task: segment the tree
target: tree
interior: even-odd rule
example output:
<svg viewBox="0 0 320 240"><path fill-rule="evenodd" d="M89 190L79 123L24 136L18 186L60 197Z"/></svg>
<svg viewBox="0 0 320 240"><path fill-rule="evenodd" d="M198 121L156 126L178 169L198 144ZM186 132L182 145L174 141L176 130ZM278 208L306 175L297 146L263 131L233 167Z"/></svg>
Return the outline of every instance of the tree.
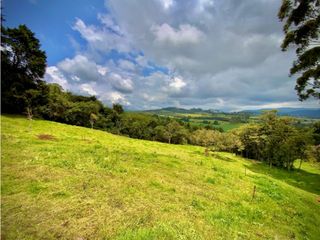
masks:
<svg viewBox="0 0 320 240"><path fill-rule="evenodd" d="M40 41L35 37L33 32L24 25L21 25L17 28L11 28L1 27L1 67L2 69L1 74L2 112L20 113L24 112L28 106L28 94L25 96L26 91L32 89L40 91L45 89L42 79L44 75L46 66L46 57L45 52L40 49ZM32 96L35 96L34 91Z"/></svg>
<svg viewBox="0 0 320 240"><path fill-rule="evenodd" d="M295 45L296 47L297 60L293 62L293 66L290 70L290 75L301 74L297 79L295 88L301 101L306 99L311 96L320 99L320 43L319 39L320 31L320 0L282 0L282 4L278 12L278 16L280 20L285 22L283 29L285 36L281 46L282 50L286 51L290 45Z"/></svg>
<svg viewBox="0 0 320 240"><path fill-rule="evenodd" d="M165 126L166 134L166 135L168 139L168 143L177 143L175 144L181 143L185 140L183 139L181 139L186 137L182 131L182 126L176 121L171 121Z"/></svg>
<svg viewBox="0 0 320 240"><path fill-rule="evenodd" d="M203 146L207 148L213 145L214 143L214 137L216 132L212 130L199 129L195 131L194 131L191 136L190 139L191 143L197 145Z"/></svg>
<svg viewBox="0 0 320 240"><path fill-rule="evenodd" d="M180 126L176 121L173 121L169 122L165 127L165 136L167 137L169 145L171 143L172 139L175 134L177 130Z"/></svg>
<svg viewBox="0 0 320 240"><path fill-rule="evenodd" d="M254 124L247 124L249 125L244 125L239 128L234 130L236 133L240 138L242 145L243 143L242 156L248 158L260 160L262 156L262 154L265 138L266 140L266 135L263 135L261 130L261 126Z"/></svg>
<svg viewBox="0 0 320 240"><path fill-rule="evenodd" d="M51 83L53 84L47 84L48 89L47 102L46 104L39 107L38 108L40 113L42 117L49 120L61 122L65 122L66 113L67 109L71 108L72 103L69 99L69 94L65 92L64 92L62 87L55 83Z"/></svg>
<svg viewBox="0 0 320 240"><path fill-rule="evenodd" d="M315 143L315 145L320 145L320 121L317 121L317 122L313 124L313 136Z"/></svg>
<svg viewBox="0 0 320 240"><path fill-rule="evenodd" d="M75 102L71 103L69 108L66 110L65 115L65 121L66 123L75 125L80 126L91 127L90 121L90 117L93 112L97 116L101 110L101 106L100 102L94 101L84 102L86 101L78 101L80 102Z"/></svg>
<svg viewBox="0 0 320 240"><path fill-rule="evenodd" d="M117 104L113 104L113 107L112 107L115 112L119 114L122 114L124 112L123 108L121 104L115 103Z"/></svg>
<svg viewBox="0 0 320 240"><path fill-rule="evenodd" d="M94 123L98 120L98 116L96 114L92 113L90 115L90 119L89 119L91 126L92 130L93 128Z"/></svg>
<svg viewBox="0 0 320 240"><path fill-rule="evenodd" d="M166 130L165 126L160 125L155 128L156 139L159 141L166 142L172 141L171 140L171 134Z"/></svg>

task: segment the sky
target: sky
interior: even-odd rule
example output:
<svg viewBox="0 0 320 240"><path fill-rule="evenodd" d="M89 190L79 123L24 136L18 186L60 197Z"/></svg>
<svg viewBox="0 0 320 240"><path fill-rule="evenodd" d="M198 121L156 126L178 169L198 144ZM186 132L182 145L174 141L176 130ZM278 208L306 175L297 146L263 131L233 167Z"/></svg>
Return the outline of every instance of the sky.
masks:
<svg viewBox="0 0 320 240"><path fill-rule="evenodd" d="M25 24L35 33L47 55L47 67L45 77L46 82L60 84L65 90L84 95L94 95L105 104L120 103L127 109L137 110L152 109L171 106L175 107L213 109L228 111L236 111L248 109L288 107L319 107L319 101L312 99L300 103L294 89L296 79L288 76L289 70L295 58L294 48L282 53L280 46L283 38L282 23L276 18L281 1L276 0L113 0L3 0L2 5L5 19L4 26L16 27L20 24Z"/></svg>

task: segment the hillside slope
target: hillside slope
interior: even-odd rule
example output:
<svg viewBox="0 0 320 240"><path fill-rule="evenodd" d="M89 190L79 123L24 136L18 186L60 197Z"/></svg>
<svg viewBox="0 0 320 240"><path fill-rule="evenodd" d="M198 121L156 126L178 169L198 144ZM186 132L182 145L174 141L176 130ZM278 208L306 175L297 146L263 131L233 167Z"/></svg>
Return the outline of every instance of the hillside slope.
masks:
<svg viewBox="0 0 320 240"><path fill-rule="evenodd" d="M304 163L303 170L291 173L275 169L270 170L264 165L225 153L217 153L205 158L203 148L194 146L172 145L117 136L101 131L40 120L33 121L30 127L28 120L18 117L2 116L2 171L2 221L2 239L318 239L320 235L320 204L317 200L320 193L320 169ZM253 200L252 193L254 184L257 189Z"/></svg>

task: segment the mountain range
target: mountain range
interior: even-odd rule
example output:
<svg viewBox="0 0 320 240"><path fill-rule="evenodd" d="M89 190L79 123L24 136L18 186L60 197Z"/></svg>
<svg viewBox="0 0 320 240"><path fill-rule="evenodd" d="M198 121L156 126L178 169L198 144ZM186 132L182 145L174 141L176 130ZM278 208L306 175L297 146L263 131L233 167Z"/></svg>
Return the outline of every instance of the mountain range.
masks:
<svg viewBox="0 0 320 240"><path fill-rule="evenodd" d="M267 109L243 110L238 112L232 112L235 113L248 113L254 115L260 115L264 111L273 110L277 110L279 115L286 116L300 117L315 118L320 119L320 108L269 108ZM210 109L206 110L199 108L194 108L188 109L173 107L168 107L164 108L151 110L146 110L145 112L157 113L162 112L183 113L190 113L188 114L195 113L229 113L219 110Z"/></svg>

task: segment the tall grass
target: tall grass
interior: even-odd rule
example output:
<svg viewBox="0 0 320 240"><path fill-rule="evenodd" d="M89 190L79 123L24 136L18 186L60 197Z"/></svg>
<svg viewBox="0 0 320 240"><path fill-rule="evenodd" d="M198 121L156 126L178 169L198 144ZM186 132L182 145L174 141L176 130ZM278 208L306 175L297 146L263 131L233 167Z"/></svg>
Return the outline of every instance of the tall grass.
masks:
<svg viewBox="0 0 320 240"><path fill-rule="evenodd" d="M307 164L302 165L302 170L291 173L282 170L270 169L261 164L238 157L228 153L218 153L205 157L203 148L185 145L172 145L117 136L105 132L40 120L34 120L30 131L28 120L18 117L2 116L2 139L1 143L2 169L1 189L2 211L2 239L9 239L320 239L320 204L317 199L320 193L320 169ZM253 186L256 186L256 194L252 200Z"/></svg>

